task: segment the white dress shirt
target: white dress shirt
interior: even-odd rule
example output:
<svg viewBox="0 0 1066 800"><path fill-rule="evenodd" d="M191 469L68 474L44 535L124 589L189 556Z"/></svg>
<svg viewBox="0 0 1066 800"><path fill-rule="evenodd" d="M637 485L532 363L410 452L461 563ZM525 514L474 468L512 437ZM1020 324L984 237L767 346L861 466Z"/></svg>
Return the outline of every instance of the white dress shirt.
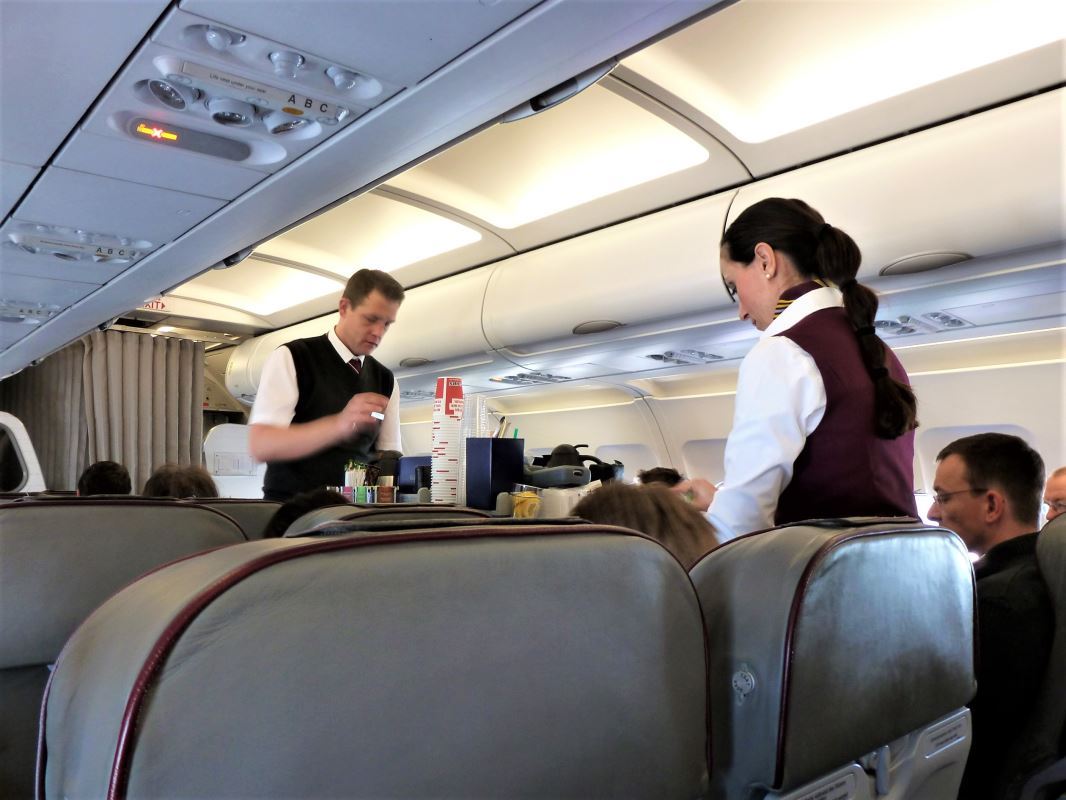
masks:
<svg viewBox="0 0 1066 800"><path fill-rule="evenodd" d="M267 358L264 364L256 397L249 419L249 424L262 424L284 427L291 425L299 395L295 368L290 349L280 345ZM394 380L394 386L380 426L375 449L402 451L399 414L399 396L398 381ZM344 345L331 327L328 339L344 362L357 358L362 366L363 357L355 355Z"/></svg>
<svg viewBox="0 0 1066 800"><path fill-rule="evenodd" d="M823 287L804 294L783 310L761 335L760 339L743 360L739 370L733 426L725 447L725 480L717 492L707 513L722 542L752 531L772 527L778 499L792 478L794 463L803 449L807 438L821 422L826 406L826 392L821 375L812 357L790 339L775 335L787 330L807 316L822 309L842 306L842 294L835 288Z"/></svg>

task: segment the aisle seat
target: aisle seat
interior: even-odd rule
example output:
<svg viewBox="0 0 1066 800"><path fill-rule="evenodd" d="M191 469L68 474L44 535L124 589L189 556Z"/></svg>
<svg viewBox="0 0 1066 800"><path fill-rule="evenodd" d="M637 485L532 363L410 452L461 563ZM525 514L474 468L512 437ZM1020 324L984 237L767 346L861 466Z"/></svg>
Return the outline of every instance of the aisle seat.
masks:
<svg viewBox="0 0 1066 800"><path fill-rule="evenodd" d="M39 709L50 664L55 662L65 641L93 610L121 588L152 568L193 553L246 540L234 520L214 510L166 501L124 499L112 501L73 497L53 500L40 499L0 506L0 798L32 798Z"/></svg>
<svg viewBox="0 0 1066 800"><path fill-rule="evenodd" d="M706 792L708 765L705 642L697 595L680 564L658 544L627 529L586 525L476 526L411 532L386 537L352 536L265 540L198 556L156 571L112 598L78 630L59 659L45 704L39 797L407 797L698 798Z"/></svg>
<svg viewBox="0 0 1066 800"><path fill-rule="evenodd" d="M797 524L739 537L710 552L690 570L703 607L709 644L713 798L803 798L828 797L942 800L956 795L969 748L969 711L964 707L974 694L974 581L964 545L953 533L904 519L831 520Z"/></svg>

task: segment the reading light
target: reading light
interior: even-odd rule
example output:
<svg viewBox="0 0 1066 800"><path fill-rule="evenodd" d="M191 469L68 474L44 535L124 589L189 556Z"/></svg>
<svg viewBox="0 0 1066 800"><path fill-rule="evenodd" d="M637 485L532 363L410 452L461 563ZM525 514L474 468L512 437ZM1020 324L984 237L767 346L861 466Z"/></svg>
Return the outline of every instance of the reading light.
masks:
<svg viewBox="0 0 1066 800"><path fill-rule="evenodd" d="M224 97L214 97L207 101L207 107L215 121L220 124L232 127L248 127L255 118L255 107L248 103Z"/></svg>
<svg viewBox="0 0 1066 800"><path fill-rule="evenodd" d="M306 118L300 117L281 111L276 111L269 112L264 119L264 123L271 134L280 135L291 133L312 123L311 120Z"/></svg>
<svg viewBox="0 0 1066 800"><path fill-rule="evenodd" d="M147 82L147 88L152 97L161 104L173 110L184 111L190 105L200 98L201 94L197 89L179 84L173 84L161 79L154 79Z"/></svg>
<svg viewBox="0 0 1066 800"><path fill-rule="evenodd" d="M230 47L242 43L246 37L242 34L238 34L223 28L212 26L208 26L204 32L204 38L209 46L218 51L225 51Z"/></svg>
<svg viewBox="0 0 1066 800"><path fill-rule="evenodd" d="M274 67L274 71L276 75L292 80L295 79L298 71L305 62L304 56L290 51L278 51L270 54L269 58Z"/></svg>
<svg viewBox="0 0 1066 800"><path fill-rule="evenodd" d="M331 66L325 70L325 74L330 78L338 89L350 92L360 99L368 99L376 96L381 93L382 89L381 83L375 79L345 69L337 66Z"/></svg>

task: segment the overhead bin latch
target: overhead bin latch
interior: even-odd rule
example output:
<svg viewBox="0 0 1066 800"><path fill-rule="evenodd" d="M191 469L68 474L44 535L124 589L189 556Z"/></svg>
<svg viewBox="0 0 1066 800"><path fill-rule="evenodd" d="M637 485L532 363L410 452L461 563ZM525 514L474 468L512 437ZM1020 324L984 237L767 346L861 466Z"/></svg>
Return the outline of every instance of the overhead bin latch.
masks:
<svg viewBox="0 0 1066 800"><path fill-rule="evenodd" d="M512 122L534 115L550 108L576 95L608 74L618 63L616 59L612 58L585 71L555 86L508 111L500 117L500 122Z"/></svg>

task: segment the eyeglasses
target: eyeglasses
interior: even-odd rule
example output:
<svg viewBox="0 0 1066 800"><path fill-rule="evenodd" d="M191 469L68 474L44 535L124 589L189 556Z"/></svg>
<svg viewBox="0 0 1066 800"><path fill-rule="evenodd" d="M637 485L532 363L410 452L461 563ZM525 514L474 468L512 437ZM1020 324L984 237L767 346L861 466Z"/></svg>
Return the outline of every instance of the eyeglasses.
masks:
<svg viewBox="0 0 1066 800"><path fill-rule="evenodd" d="M1058 514L1066 514L1066 500L1046 500L1046 504L1050 509Z"/></svg>
<svg viewBox="0 0 1066 800"><path fill-rule="evenodd" d="M720 275L721 279L726 292L733 303L737 303L737 290L735 286L726 281L724 275Z"/></svg>
<svg viewBox="0 0 1066 800"><path fill-rule="evenodd" d="M974 487L976 488L965 489L949 492L944 492L933 494L933 501L939 505L943 505L947 499L954 495L968 492L971 493L977 493L987 491L987 489Z"/></svg>

